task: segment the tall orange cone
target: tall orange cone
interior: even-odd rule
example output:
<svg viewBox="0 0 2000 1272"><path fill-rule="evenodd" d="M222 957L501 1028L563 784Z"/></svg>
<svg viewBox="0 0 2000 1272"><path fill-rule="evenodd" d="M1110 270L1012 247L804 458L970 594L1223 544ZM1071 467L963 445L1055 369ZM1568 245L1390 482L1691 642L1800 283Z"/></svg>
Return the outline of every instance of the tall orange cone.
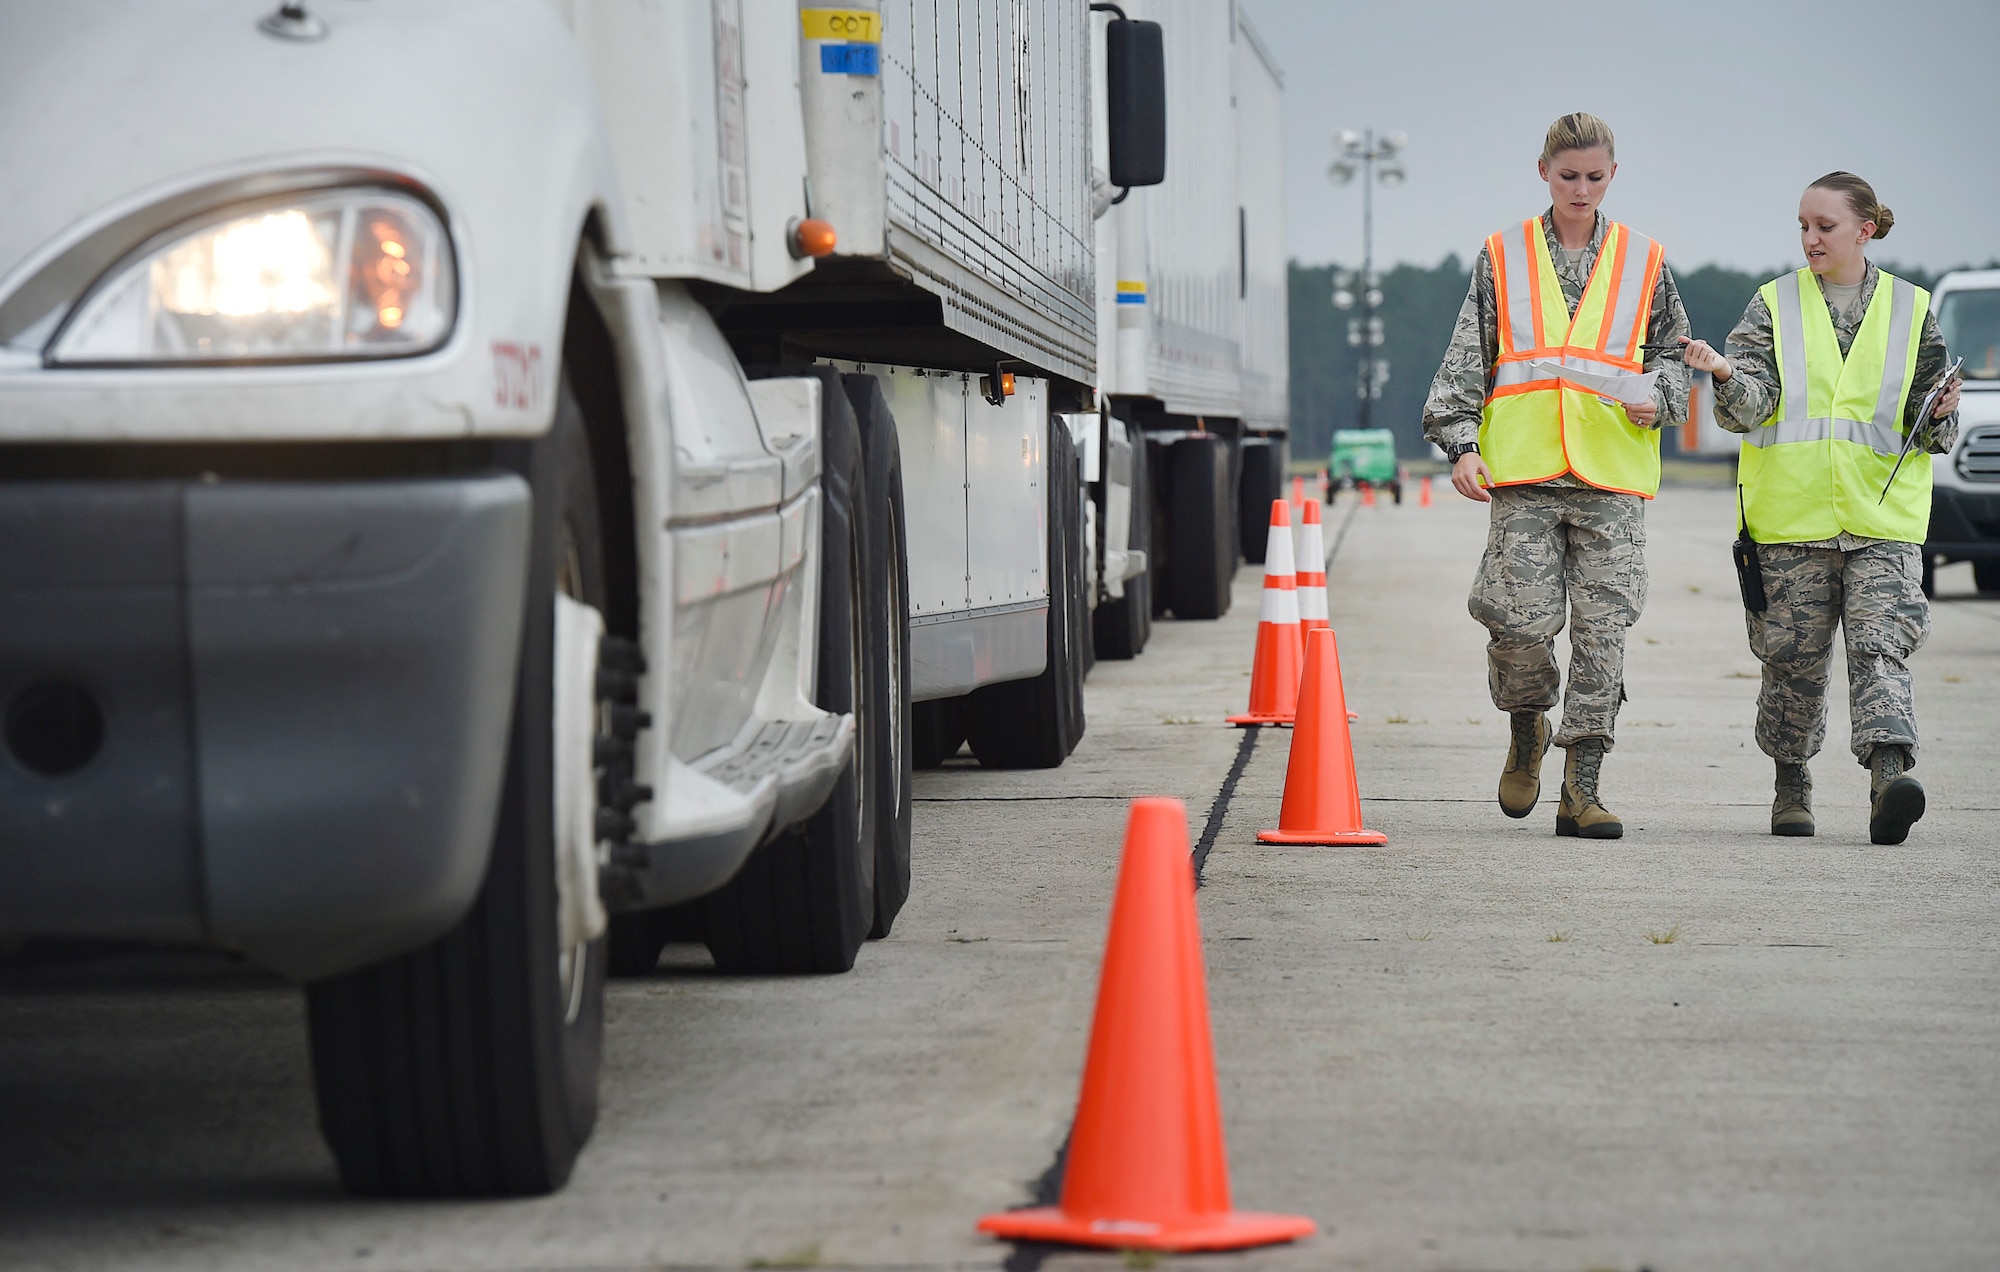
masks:
<svg viewBox="0 0 2000 1272"><path fill-rule="evenodd" d="M1305 503L1305 485L1303 475L1294 475L1292 479L1290 501L1295 506L1303 507Z"/></svg>
<svg viewBox="0 0 2000 1272"><path fill-rule="evenodd" d="M1362 506L1375 506L1375 499L1374 488L1372 484L1362 486Z"/></svg>
<svg viewBox="0 0 2000 1272"><path fill-rule="evenodd" d="M1329 626L1328 600L1326 591L1325 554L1322 536L1320 506L1316 501L1303 504L1303 513L1298 533L1298 557L1296 573L1296 586L1302 638L1314 628L1325 628Z"/></svg>
<svg viewBox="0 0 2000 1272"><path fill-rule="evenodd" d="M1131 808L1087 1057L1058 1206L988 1214L977 1228L1005 1239L1179 1251L1234 1249L1297 1239L1317 1230L1305 1217L1233 1211L1214 1065L1185 809L1178 799L1141 798Z"/></svg>
<svg viewBox="0 0 2000 1272"><path fill-rule="evenodd" d="M1419 507L1431 507L1433 502L1432 485L1432 477L1426 473L1421 479L1419 503Z"/></svg>
<svg viewBox="0 0 2000 1272"><path fill-rule="evenodd" d="M1333 845L1378 845L1387 842L1384 834L1362 828L1360 798L1334 633L1329 629L1314 630L1307 638L1307 660L1300 692L1298 716L1289 759L1279 829L1259 832L1258 841L1276 844Z"/></svg>
<svg viewBox="0 0 2000 1272"><path fill-rule="evenodd" d="M1283 498L1272 501L1259 624L1254 655L1249 702L1245 713L1227 718L1232 725L1290 724L1294 719L1302 660L1302 642L1288 507Z"/></svg>

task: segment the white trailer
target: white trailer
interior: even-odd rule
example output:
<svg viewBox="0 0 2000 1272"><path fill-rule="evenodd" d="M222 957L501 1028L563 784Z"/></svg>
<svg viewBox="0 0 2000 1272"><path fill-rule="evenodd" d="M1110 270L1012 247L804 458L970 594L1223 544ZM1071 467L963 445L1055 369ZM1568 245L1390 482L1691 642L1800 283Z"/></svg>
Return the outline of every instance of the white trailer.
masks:
<svg viewBox="0 0 2000 1272"><path fill-rule="evenodd" d="M1138 0L1124 8L1135 18L1156 19L1163 30L1168 80L1168 164L1163 185L1131 194L1099 223L1100 329L1099 384L1111 407L1105 453L1116 458L1128 437L1141 470L1145 512L1119 544L1120 519L1110 516L1106 561L1115 566L1119 547L1143 554L1145 572L1135 582L1150 609L1184 618L1213 618L1226 610L1237 557L1261 562L1270 500L1280 493L1288 425L1287 301L1283 227L1282 72L1239 6L1194 0ZM1121 596L1099 615L1100 652L1113 647L1132 621Z"/></svg>
<svg viewBox="0 0 2000 1272"><path fill-rule="evenodd" d="M984 764L1057 765L1081 735L1093 524L1074 441L1095 402L1089 17L1068 0L862 0L839 10L768 0L443 0L421 6L113 1L83 8L9 0L0 10L0 834L0 938L141 939L234 949L306 984L321 1124L350 1187L377 1194L528 1194L560 1186L594 1122L606 971L648 971L672 936L704 940L724 968L839 972L892 923L909 886L909 768L968 740ZM1127 95L1110 122L1140 136L1165 110Z"/></svg>

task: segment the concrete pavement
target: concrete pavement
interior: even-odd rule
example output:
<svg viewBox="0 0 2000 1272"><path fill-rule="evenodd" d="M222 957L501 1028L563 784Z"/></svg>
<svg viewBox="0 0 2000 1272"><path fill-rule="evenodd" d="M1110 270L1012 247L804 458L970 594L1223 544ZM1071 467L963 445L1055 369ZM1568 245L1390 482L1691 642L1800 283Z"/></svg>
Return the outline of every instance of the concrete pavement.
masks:
<svg viewBox="0 0 2000 1272"><path fill-rule="evenodd" d="M1652 601L1630 644L1630 695L1605 787L1629 834L1614 845L1554 839L1552 804L1512 823L1491 802L1507 734L1484 691L1483 634L1463 611L1484 512L1445 493L1436 507L1334 508L1328 531L1344 537L1329 576L1368 818L1391 842L1373 851L1257 847L1276 815L1289 733L1259 734L1206 862L1200 903L1237 1203L1314 1215L1326 1232L1292 1248L1178 1262L1191 1267L1439 1268L1980 1267L2000 1262L2000 957L1995 748L2000 742L2000 603L1970 598L1966 566L1943 570L1931 644L1916 657L1930 813L1900 849L1866 843L1866 774L1846 755L1843 700L1816 768L1821 837L1783 841L1767 835L1770 766L1749 738L1756 679L1725 550L1734 528L1725 492L1669 490L1650 510ZM964 761L917 783L917 885L896 932L839 979L722 978L694 948L672 947L659 975L612 987L600 1129L566 1192L544 1201L441 1206L358 1203L341 1196L313 1125L298 997L255 973L200 958L129 960L8 974L0 986L0 1266L181 1268L1118 1267L1117 1256L1012 1249L971 1233L979 1213L1028 1201L1050 1170L1072 1113L1126 798L1158 792L1184 797L1199 835L1243 738L1220 720L1243 703L1259 579L1246 568L1231 615L1216 624L1161 623L1145 656L1092 674L1089 737L1056 773L986 773Z"/></svg>

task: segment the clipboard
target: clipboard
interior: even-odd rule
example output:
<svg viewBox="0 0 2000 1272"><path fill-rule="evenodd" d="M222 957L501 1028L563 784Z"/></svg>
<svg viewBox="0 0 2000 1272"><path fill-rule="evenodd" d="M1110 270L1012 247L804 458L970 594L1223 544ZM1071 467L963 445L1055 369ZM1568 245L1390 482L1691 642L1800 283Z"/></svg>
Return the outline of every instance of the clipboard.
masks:
<svg viewBox="0 0 2000 1272"><path fill-rule="evenodd" d="M1930 425L1933 411L1937 402L1949 386L1958 378L1965 359L1961 354L1945 371L1924 399L1917 416L1917 423L1906 434L1895 464L1878 500L1878 507L1884 502L1916 436Z"/></svg>

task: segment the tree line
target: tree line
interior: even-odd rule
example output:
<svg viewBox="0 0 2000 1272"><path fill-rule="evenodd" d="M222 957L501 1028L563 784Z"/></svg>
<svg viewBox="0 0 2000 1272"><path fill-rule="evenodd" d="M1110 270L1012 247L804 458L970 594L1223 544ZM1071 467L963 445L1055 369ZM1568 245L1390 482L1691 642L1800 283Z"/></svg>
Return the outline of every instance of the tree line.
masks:
<svg viewBox="0 0 2000 1272"><path fill-rule="evenodd" d="M1383 303L1376 312L1384 327L1381 354L1391 368L1380 398L1371 403L1372 425L1393 429L1401 456L1429 455L1421 430L1422 406L1469 284L1469 264L1453 253L1432 267L1403 264L1382 272ZM1333 429L1357 426L1357 350L1348 344L1348 324L1360 309L1339 310L1333 304L1335 264L1307 265L1292 261L1289 268L1291 455L1295 461L1328 454ZM1754 273L1706 265L1674 274L1695 335L1720 347L1758 286L1786 271L1784 266ZM1939 273L1887 262L1883 267L1928 289Z"/></svg>

